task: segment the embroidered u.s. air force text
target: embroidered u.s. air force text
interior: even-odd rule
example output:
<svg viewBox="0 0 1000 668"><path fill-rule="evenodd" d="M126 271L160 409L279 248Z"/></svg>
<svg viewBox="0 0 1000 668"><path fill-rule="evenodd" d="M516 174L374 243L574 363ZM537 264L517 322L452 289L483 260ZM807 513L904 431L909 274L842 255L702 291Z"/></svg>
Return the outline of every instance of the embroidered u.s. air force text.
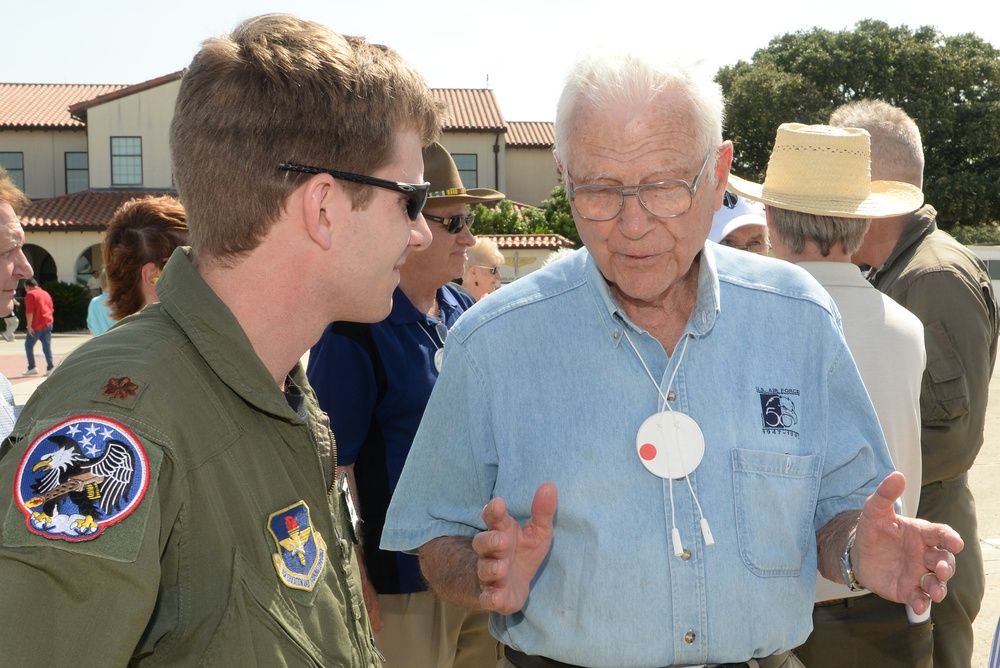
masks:
<svg viewBox="0 0 1000 668"><path fill-rule="evenodd" d="M20 462L15 479L15 502L23 514L28 531L47 538L75 542L94 540L108 527L128 517L140 504L148 488L150 471L147 455L139 439L119 422L93 415L81 415L61 422L39 435L27 449Z"/></svg>
<svg viewBox="0 0 1000 668"><path fill-rule="evenodd" d="M327 558L327 547L321 535L312 525L310 511L304 500L291 505L268 516L267 528L276 543L277 553L272 555L273 562L279 578L287 587L308 591L312 591L324 569Z"/></svg>

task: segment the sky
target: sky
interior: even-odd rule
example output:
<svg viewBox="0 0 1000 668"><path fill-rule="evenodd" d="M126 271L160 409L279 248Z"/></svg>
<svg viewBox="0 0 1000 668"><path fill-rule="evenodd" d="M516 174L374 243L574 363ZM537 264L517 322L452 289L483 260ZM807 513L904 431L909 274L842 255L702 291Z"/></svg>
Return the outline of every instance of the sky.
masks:
<svg viewBox="0 0 1000 668"><path fill-rule="evenodd" d="M893 26L934 26L947 36L972 32L1000 48L1000 21L983 15L983 0L840 0L833 2L718 0L705 6L696 0L564 0L508 0L448 2L437 0L171 0L94 0L88 3L65 0L6 1L0 13L3 56L0 60L0 82L31 83L137 84L185 68L204 39L229 32L241 20L259 14L283 11L323 23L344 34L360 35L392 47L421 71L429 86L440 88L492 88L507 121L552 121L565 74L578 55L594 47L626 48L650 55L660 54L701 61L713 75L719 67L750 59L775 36L816 27L842 31L867 18L882 20Z"/></svg>

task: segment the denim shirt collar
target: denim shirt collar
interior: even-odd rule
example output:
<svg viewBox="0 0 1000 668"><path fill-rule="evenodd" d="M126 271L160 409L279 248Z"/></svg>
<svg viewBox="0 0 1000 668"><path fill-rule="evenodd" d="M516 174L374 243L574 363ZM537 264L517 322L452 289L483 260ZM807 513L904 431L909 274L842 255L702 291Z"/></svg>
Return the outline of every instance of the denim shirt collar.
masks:
<svg viewBox="0 0 1000 668"><path fill-rule="evenodd" d="M691 335L696 338L706 335L714 326L721 310L720 293L720 285L715 257L709 244L706 244L694 261L700 263L696 303L681 336ZM636 333L645 331L630 319L621 305L611 293L609 284L597 266L595 260L588 252L583 271L595 299L600 306L598 310L611 342L614 347L621 345L623 337L621 331L623 323Z"/></svg>

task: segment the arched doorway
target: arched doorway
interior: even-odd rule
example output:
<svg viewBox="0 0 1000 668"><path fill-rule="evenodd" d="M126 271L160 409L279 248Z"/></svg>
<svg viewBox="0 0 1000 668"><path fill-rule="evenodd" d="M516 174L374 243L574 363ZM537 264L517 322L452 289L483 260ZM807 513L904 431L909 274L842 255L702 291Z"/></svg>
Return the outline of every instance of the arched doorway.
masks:
<svg viewBox="0 0 1000 668"><path fill-rule="evenodd" d="M23 251L34 272L34 276L40 284L57 280L57 267L54 259L50 253L42 247L34 244L24 244ZM23 284L19 289L19 293L23 293Z"/></svg>
<svg viewBox="0 0 1000 668"><path fill-rule="evenodd" d="M75 268L76 281L83 286L87 286L88 282L91 278L94 271L100 272L103 268L103 259L102 248L100 244L96 244L89 247L77 258Z"/></svg>

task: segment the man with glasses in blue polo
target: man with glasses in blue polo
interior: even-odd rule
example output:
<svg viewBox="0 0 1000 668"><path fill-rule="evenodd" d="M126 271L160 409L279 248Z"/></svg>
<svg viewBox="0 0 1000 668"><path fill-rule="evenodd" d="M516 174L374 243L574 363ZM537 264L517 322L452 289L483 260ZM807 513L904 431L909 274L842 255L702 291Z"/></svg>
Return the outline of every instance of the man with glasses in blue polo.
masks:
<svg viewBox="0 0 1000 668"><path fill-rule="evenodd" d="M377 324L333 323L310 353L308 375L322 407L328 413L338 444L338 464L346 473L360 507L362 574L366 603L378 646L389 666L419 666L423 668L479 668L496 662L496 644L487 629L487 615L443 602L427 590L416 556L378 549L386 510L438 374L449 329L474 301L451 281L463 275L468 250L475 242L469 205L497 203L504 194L486 188L466 189L449 152L438 142L424 149L424 173L431 185L423 215L433 235L429 246L410 255L402 268L389 317Z"/></svg>
<svg viewBox="0 0 1000 668"><path fill-rule="evenodd" d="M775 668L801 665L790 652L809 634L817 565L824 576L923 608L944 596L962 540L949 528L896 516L892 507L905 483L893 469L879 424L842 334L831 297L803 271L770 259L706 243L714 212L722 205L733 149L722 137L722 98L720 88L698 69L621 54L586 55L570 73L556 113L556 156L585 249L516 281L467 312L451 330L441 372L389 508L381 545L386 549L418 551L423 574L437 595L471 609L490 611L490 631L505 647L501 668L653 668L703 665Z"/></svg>

